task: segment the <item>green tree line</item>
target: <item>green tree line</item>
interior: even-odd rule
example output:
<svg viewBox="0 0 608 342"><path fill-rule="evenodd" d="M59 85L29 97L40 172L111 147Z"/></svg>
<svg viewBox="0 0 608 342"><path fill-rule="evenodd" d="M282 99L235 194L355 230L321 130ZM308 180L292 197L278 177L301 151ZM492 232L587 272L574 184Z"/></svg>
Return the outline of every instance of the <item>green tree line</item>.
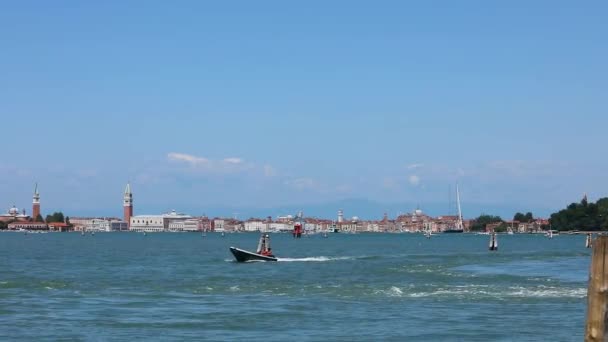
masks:
<svg viewBox="0 0 608 342"><path fill-rule="evenodd" d="M564 209L552 214L550 217L550 221L552 228L560 231L571 230L582 230L589 231L608 230L608 198L602 198L594 203L589 203L585 198L579 203L572 203Z"/></svg>

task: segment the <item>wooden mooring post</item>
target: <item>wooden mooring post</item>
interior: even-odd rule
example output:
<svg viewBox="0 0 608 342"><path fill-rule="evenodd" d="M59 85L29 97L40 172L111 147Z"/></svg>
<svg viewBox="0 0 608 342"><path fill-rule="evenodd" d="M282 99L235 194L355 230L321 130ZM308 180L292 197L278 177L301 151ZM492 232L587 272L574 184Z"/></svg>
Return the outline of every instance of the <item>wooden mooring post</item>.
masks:
<svg viewBox="0 0 608 342"><path fill-rule="evenodd" d="M608 285L608 236L599 236L593 243L587 298L588 302L585 335L585 341L591 342L600 341L608 341Z"/></svg>

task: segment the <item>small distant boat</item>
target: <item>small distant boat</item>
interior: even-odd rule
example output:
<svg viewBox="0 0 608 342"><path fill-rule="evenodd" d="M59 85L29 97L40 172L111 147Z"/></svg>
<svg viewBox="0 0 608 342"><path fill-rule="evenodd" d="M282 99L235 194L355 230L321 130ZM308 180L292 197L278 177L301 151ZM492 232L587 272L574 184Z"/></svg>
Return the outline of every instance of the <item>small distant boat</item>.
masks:
<svg viewBox="0 0 608 342"><path fill-rule="evenodd" d="M258 261L279 261L272 253L272 249L270 247L270 239L269 234L263 233L260 238L257 249L255 253L250 251L245 250L234 247L230 247L230 251L234 256L237 262Z"/></svg>
<svg viewBox="0 0 608 342"><path fill-rule="evenodd" d="M553 237L553 231L551 230L550 229L546 235L549 239L552 239Z"/></svg>
<svg viewBox="0 0 608 342"><path fill-rule="evenodd" d="M430 239L432 235L431 230L426 230L424 234L427 239Z"/></svg>
<svg viewBox="0 0 608 342"><path fill-rule="evenodd" d="M465 231L462 229L457 229L449 228L451 229L447 229L442 232L444 233L462 233Z"/></svg>
<svg viewBox="0 0 608 342"><path fill-rule="evenodd" d="M491 236L489 244L489 249L490 251L494 251L498 250L498 246L497 237L495 232L494 231L491 235Z"/></svg>
<svg viewBox="0 0 608 342"><path fill-rule="evenodd" d="M221 235L223 238L225 236L224 232L222 232Z"/></svg>
<svg viewBox="0 0 608 342"><path fill-rule="evenodd" d="M322 238L328 238L328 236L327 232L324 232L322 236L324 237Z"/></svg>
<svg viewBox="0 0 608 342"><path fill-rule="evenodd" d="M591 234L587 234L586 241L586 245L585 243L586 248L591 248L592 246L592 239Z"/></svg>
<svg viewBox="0 0 608 342"><path fill-rule="evenodd" d="M143 235L146 236L148 234L145 232L143 232Z"/></svg>

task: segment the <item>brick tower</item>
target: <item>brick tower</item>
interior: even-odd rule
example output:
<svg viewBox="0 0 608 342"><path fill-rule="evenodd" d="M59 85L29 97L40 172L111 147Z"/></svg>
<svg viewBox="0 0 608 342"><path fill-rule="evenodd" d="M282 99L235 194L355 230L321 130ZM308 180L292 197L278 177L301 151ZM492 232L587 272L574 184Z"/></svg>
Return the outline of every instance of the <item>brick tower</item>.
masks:
<svg viewBox="0 0 608 342"><path fill-rule="evenodd" d="M133 214L133 199L129 183L127 183L124 194L123 201L124 217L124 221L127 222L127 225L130 226L130 219Z"/></svg>
<svg viewBox="0 0 608 342"><path fill-rule="evenodd" d="M37 219L40 214L40 196L37 187L37 183L36 183L34 192L33 197L32 216L33 221L37 221Z"/></svg>

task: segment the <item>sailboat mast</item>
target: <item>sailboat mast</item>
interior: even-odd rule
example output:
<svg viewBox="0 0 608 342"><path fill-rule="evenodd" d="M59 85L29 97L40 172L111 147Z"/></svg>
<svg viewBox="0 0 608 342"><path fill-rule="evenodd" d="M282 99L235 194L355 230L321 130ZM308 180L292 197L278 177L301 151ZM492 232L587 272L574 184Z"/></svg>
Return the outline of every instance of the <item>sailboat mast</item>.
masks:
<svg viewBox="0 0 608 342"><path fill-rule="evenodd" d="M458 215L458 229L462 229L463 227L463 222L461 210L459 195L459 188L457 183L456 188L457 201Z"/></svg>

